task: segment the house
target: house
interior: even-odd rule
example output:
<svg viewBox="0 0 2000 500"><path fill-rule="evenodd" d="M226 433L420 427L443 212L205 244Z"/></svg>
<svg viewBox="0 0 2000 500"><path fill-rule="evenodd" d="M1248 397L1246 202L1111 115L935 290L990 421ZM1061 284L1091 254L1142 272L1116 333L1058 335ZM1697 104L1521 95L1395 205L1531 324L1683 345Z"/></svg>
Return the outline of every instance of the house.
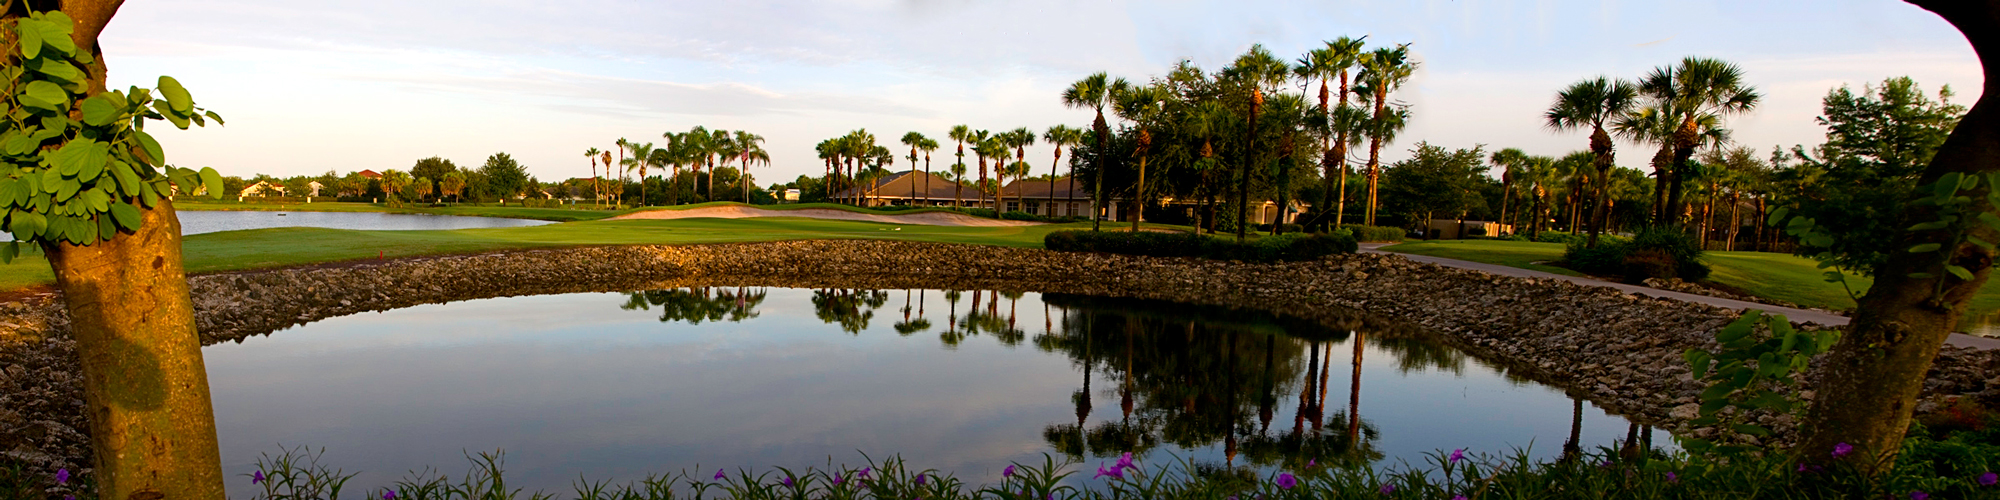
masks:
<svg viewBox="0 0 2000 500"><path fill-rule="evenodd" d="M271 196L285 196L285 190L284 186L265 181L261 181L245 187L239 194L239 198Z"/></svg>
<svg viewBox="0 0 2000 500"><path fill-rule="evenodd" d="M965 185L962 190L953 182L937 175L912 170L892 174L833 194L833 200L849 200L858 198L862 200L862 206L962 206L980 208L990 208L993 202L991 198L970 185Z"/></svg>
<svg viewBox="0 0 2000 500"><path fill-rule="evenodd" d="M307 184L311 191L310 196L315 197L321 196L320 193L324 186L323 184L317 181L312 181Z"/></svg>
<svg viewBox="0 0 2000 500"><path fill-rule="evenodd" d="M358 172L358 175L368 179L375 180L379 180L382 178L382 174L379 173L372 170L365 170Z"/></svg>

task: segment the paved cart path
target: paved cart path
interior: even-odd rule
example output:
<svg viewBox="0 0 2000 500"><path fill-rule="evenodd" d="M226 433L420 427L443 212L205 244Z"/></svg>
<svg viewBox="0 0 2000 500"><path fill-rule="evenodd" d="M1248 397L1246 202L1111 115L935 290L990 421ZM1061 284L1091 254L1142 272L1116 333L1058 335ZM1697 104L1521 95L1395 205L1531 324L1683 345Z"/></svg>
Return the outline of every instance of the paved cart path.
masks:
<svg viewBox="0 0 2000 500"><path fill-rule="evenodd" d="M1399 255L1410 260L1507 276L1542 279L1561 279L1584 285L1610 287L1624 292L1712 305L1738 310L1757 309L1771 313L1782 314L1792 321L1816 323L1824 325L1844 325L1850 321L1847 317L1827 311L1792 308L1660 289L1584 277L1570 276L1493 264L1430 256L1384 251L1379 249L1389 243L1361 243L1361 251ZM1985 349L2000 349L2000 339L1953 333L1947 340L1947 345Z"/></svg>

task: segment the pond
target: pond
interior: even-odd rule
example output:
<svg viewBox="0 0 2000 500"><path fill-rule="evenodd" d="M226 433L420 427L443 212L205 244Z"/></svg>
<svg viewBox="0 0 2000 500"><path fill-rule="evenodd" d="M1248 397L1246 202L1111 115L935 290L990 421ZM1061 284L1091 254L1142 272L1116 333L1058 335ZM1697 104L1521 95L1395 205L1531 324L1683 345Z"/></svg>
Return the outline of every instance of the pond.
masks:
<svg viewBox="0 0 2000 500"><path fill-rule="evenodd" d="M973 484L995 481L1009 462L1040 463L1044 453L1096 463L1130 450L1144 465L1186 457L1207 464L1267 469L1288 463L1421 463L1425 453L1461 448L1490 453L1528 447L1539 457L1554 457L1570 440L1586 449L1611 445L1630 430L1625 420L1445 346L1405 334L1333 330L1296 318L1170 303L986 291L699 288L483 299L334 318L205 350L225 468L231 487L243 494L257 456L299 444L327 448L321 461L360 474L349 487L382 486L429 466L455 477L466 470L466 454L505 449L509 485L565 493L579 476L622 483L672 471L858 464L897 453L915 466L951 472ZM1657 446L1670 438L1648 431Z"/></svg>

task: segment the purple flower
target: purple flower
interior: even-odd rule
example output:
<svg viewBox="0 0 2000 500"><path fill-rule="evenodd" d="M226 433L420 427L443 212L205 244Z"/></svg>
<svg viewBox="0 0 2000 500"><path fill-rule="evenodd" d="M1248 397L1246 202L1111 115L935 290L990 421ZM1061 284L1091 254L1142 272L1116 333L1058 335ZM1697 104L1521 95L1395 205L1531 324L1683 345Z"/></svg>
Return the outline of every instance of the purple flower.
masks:
<svg viewBox="0 0 2000 500"><path fill-rule="evenodd" d="M1992 486L2000 482L2000 474L1996 474L1995 472L1987 472L1977 477L1976 482L1982 486Z"/></svg>
<svg viewBox="0 0 2000 500"><path fill-rule="evenodd" d="M66 483L70 477L70 474L66 467L58 470L54 477L57 485L66 484Z"/></svg>
<svg viewBox="0 0 2000 500"><path fill-rule="evenodd" d="M837 486L845 482L847 475L845 474L834 477L832 483Z"/></svg>
<svg viewBox="0 0 2000 500"><path fill-rule="evenodd" d="M872 467L864 467L864 469L860 470L857 475L858 478L868 478Z"/></svg>
<svg viewBox="0 0 2000 500"><path fill-rule="evenodd" d="M1666 472L1665 474L1666 478L1669 483L1678 483L1677 475L1673 472Z"/></svg>
<svg viewBox="0 0 2000 500"><path fill-rule="evenodd" d="M1453 451L1449 456L1447 462L1450 463L1455 463L1458 461L1463 460L1465 449L1461 448Z"/></svg>
<svg viewBox="0 0 2000 500"><path fill-rule="evenodd" d="M1928 500L1929 494L1925 492L1918 490L1920 491L1912 491L1909 495L1910 500Z"/></svg>
<svg viewBox="0 0 2000 500"><path fill-rule="evenodd" d="M66 495L63 500L76 500L76 497L73 495Z"/></svg>
<svg viewBox="0 0 2000 500"><path fill-rule="evenodd" d="M260 471L254 471L252 483L257 484L263 483L266 479L265 475Z"/></svg>
<svg viewBox="0 0 2000 500"><path fill-rule="evenodd" d="M382 495L382 500L395 500L396 496L393 490L385 490Z"/></svg>
<svg viewBox="0 0 2000 500"><path fill-rule="evenodd" d="M1392 483L1383 483L1379 489L1379 491L1381 494L1386 496L1391 495L1395 492L1396 488Z"/></svg>
<svg viewBox="0 0 2000 500"><path fill-rule="evenodd" d="M785 486L790 487L794 486L794 478L788 475L783 479L782 484Z"/></svg>
<svg viewBox="0 0 2000 500"><path fill-rule="evenodd" d="M725 471L723 470L719 469L713 477L713 480L719 481L725 479Z"/></svg>
<svg viewBox="0 0 2000 500"><path fill-rule="evenodd" d="M1307 468L1311 468L1316 466L1316 459L1309 459L1309 461L1306 465L1305 467Z"/></svg>
<svg viewBox="0 0 2000 500"><path fill-rule="evenodd" d="M1853 446L1844 442L1836 444L1831 454L1835 458L1841 457L1850 453L1853 451Z"/></svg>
<svg viewBox="0 0 2000 500"><path fill-rule="evenodd" d="M915 484L920 486L926 484L926 475L920 473L916 477Z"/></svg>
<svg viewBox="0 0 2000 500"><path fill-rule="evenodd" d="M1137 468L1133 463L1131 452L1125 452L1117 462L1116 467L1120 469L1131 468Z"/></svg>
<svg viewBox="0 0 2000 500"><path fill-rule="evenodd" d="M1454 500L1468 500L1467 497L1461 494L1462 495L1456 495L1451 499Z"/></svg>
<svg viewBox="0 0 2000 500"><path fill-rule="evenodd" d="M1123 469L1115 466L1107 469L1105 466L1100 466L1093 477L1095 479L1108 476L1114 479L1123 479Z"/></svg>
<svg viewBox="0 0 2000 500"><path fill-rule="evenodd" d="M1003 474L1003 478L1010 478L1014 475L1016 468L1014 465L1010 465L1004 469Z"/></svg>
<svg viewBox="0 0 2000 500"><path fill-rule="evenodd" d="M1297 485L1297 480L1291 473L1281 473L1276 479L1275 483L1282 489L1289 490Z"/></svg>

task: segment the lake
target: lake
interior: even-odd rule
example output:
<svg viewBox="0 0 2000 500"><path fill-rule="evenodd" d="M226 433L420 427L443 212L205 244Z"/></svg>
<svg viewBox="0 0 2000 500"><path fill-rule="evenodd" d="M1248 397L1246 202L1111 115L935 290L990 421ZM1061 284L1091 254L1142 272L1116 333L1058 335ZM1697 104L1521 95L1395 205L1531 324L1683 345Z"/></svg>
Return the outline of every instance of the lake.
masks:
<svg viewBox="0 0 2000 500"><path fill-rule="evenodd" d="M1555 389L1509 376L1504 369L1422 338L1328 329L1306 321L1260 313L1156 302L984 291L708 288L552 295L475 300L335 318L205 349L226 475L237 494L244 494L257 456L288 446L326 447L322 462L359 474L349 489L383 485L429 466L456 477L466 471L466 454L505 449L509 485L567 494L578 476L620 483L679 470L825 466L899 454L914 466L950 472L974 484L996 481L1009 462L1040 463L1044 453L1087 461L1084 471L1129 450L1145 465L1186 457L1207 464L1267 469L1286 463L1422 463L1424 453L1461 448L1498 454L1529 446L1537 457L1554 457L1574 433L1585 450L1624 438L1629 423Z"/></svg>

